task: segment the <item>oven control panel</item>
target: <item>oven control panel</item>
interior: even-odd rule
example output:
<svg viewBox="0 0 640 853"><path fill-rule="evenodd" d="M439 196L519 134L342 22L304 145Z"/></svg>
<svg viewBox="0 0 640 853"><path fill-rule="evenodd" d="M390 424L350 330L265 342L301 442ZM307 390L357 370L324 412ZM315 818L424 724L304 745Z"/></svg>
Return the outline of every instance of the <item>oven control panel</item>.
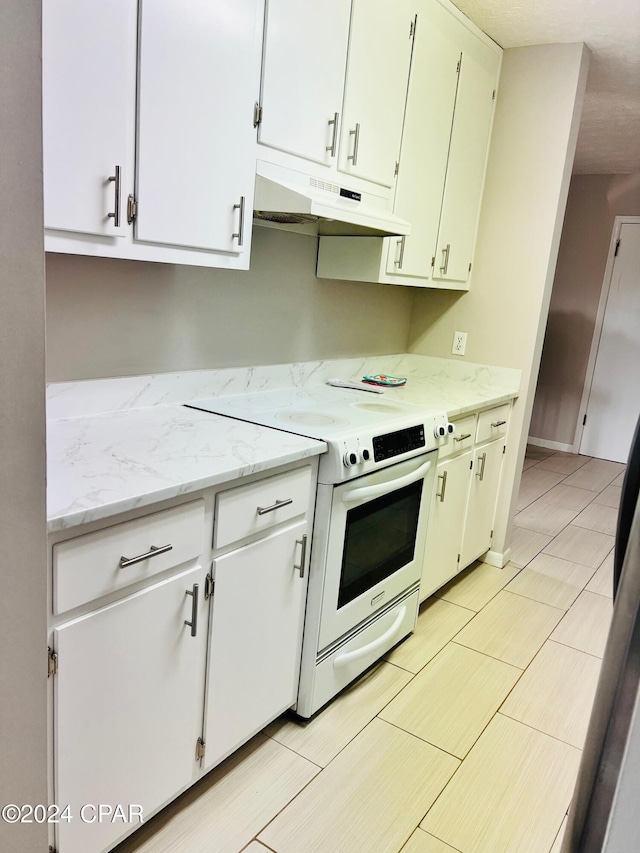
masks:
<svg viewBox="0 0 640 853"><path fill-rule="evenodd" d="M374 461L378 462L422 448L426 447L425 432L424 424L420 424L413 427L406 428L390 433L373 437L373 442Z"/></svg>

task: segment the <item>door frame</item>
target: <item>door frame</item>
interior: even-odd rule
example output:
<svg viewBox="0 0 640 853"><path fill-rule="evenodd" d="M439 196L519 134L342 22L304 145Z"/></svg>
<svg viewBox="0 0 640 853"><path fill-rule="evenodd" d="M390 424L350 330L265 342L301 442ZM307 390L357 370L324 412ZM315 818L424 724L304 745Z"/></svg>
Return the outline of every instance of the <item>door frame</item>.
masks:
<svg viewBox="0 0 640 853"><path fill-rule="evenodd" d="M580 447L584 430L584 419L586 415L591 392L597 357L611 284L616 254L616 243L620 236L621 226L625 224L640 225L640 216L616 215L614 220L609 249L593 334L587 366L583 390L572 450L576 454L580 454Z"/></svg>

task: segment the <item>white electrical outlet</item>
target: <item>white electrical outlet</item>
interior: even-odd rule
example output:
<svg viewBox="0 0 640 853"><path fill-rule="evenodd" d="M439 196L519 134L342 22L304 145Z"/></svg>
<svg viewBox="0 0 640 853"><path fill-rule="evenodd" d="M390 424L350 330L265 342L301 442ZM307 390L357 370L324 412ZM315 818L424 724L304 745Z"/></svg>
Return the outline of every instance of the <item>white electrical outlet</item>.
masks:
<svg viewBox="0 0 640 853"><path fill-rule="evenodd" d="M453 341L452 352L453 354L463 356L465 352L467 340L467 333L465 332L455 331Z"/></svg>

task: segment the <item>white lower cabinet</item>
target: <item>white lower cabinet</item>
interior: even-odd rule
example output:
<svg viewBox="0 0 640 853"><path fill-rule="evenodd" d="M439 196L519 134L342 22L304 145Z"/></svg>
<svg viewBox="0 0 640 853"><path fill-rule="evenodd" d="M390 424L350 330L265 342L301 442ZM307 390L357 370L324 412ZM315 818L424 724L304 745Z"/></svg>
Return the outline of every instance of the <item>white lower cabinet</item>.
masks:
<svg viewBox="0 0 640 853"><path fill-rule="evenodd" d="M71 821L58 823L56 845L60 853L94 853L108 849L133 826L119 819L99 821L95 805L140 804L146 817L196 778L195 745L201 733L207 622L202 600L206 570L199 565L130 596L59 626L52 634L59 668L54 679L54 803L70 806ZM195 622L195 637L192 628L185 622Z"/></svg>
<svg viewBox="0 0 640 853"><path fill-rule="evenodd" d="M236 549L214 561L214 584L210 648L207 713L205 722L206 766L214 765L296 701L306 589L306 552L307 522L301 521L291 526L280 529L253 543Z"/></svg>
<svg viewBox="0 0 640 853"><path fill-rule="evenodd" d="M490 549L505 444L504 440L511 404L507 404L456 420L456 433L440 450L435 491L433 495L426 540L419 600L424 600L479 557Z"/></svg>

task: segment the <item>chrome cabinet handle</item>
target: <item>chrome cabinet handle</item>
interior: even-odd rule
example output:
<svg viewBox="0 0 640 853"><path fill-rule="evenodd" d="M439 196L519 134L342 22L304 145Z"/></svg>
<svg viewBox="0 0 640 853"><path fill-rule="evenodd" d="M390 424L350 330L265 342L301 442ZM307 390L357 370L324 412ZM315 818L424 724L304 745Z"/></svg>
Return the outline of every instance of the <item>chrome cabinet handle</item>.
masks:
<svg viewBox="0 0 640 853"><path fill-rule="evenodd" d="M398 269L402 269L403 265L404 254L405 248L405 243L406 237L403 235L398 241L397 239L397 244L400 248L399 255L394 262Z"/></svg>
<svg viewBox="0 0 640 853"><path fill-rule="evenodd" d="M490 423L493 428L497 428L501 426L506 424L506 420L500 420L498 421Z"/></svg>
<svg viewBox="0 0 640 853"><path fill-rule="evenodd" d="M186 595L192 596L192 610L191 621L184 620L184 624L191 627L191 637L197 637L198 604L199 590L199 585L195 583L192 590L185 590Z"/></svg>
<svg viewBox="0 0 640 853"><path fill-rule="evenodd" d="M173 546L169 544L167 545L158 547L154 546L150 546L150 550L143 554L130 558L123 556L120 557L119 566L121 569L143 561L150 558L167 552L172 550Z"/></svg>
<svg viewBox="0 0 640 853"><path fill-rule="evenodd" d="M438 479L442 480L441 492L436 492L436 496L439 497L441 502L444 502L445 498L446 487L447 479L447 473L446 469L441 475L438 475Z"/></svg>
<svg viewBox="0 0 640 853"><path fill-rule="evenodd" d="M239 228L238 232L232 234L232 240L237 238L239 247L243 246L244 225L245 205L245 197L241 196L239 204L233 204L233 210L239 209Z"/></svg>
<svg viewBox="0 0 640 853"><path fill-rule="evenodd" d="M336 112L333 119L328 121L328 125L333 127L332 141L330 145L326 147L326 151L330 152L330 157L335 157L336 153L339 114L340 113Z"/></svg>
<svg viewBox="0 0 640 853"><path fill-rule="evenodd" d="M306 555L307 545L307 534L303 534L302 539L300 540L296 540L296 544L301 544L301 555L299 564L294 564L294 569L299 571L300 578L304 578L305 570Z"/></svg>
<svg viewBox="0 0 640 853"><path fill-rule="evenodd" d="M351 160L353 167L357 165L358 148L359 144L360 124L356 123L354 130L350 130L349 133L350 136L354 136L354 140L353 153L347 157L347 160Z"/></svg>
<svg viewBox="0 0 640 853"><path fill-rule="evenodd" d="M479 477L479 480L482 481L484 476L486 460L486 451L477 458L482 461L481 467L479 472L476 472L476 476Z"/></svg>
<svg viewBox="0 0 640 853"><path fill-rule="evenodd" d="M108 218L113 218L115 227L120 227L120 209L121 205L120 201L121 191L121 167L117 164L115 167L115 175L109 176L108 181L114 183L115 196L114 201L115 210L107 214Z"/></svg>
<svg viewBox="0 0 640 853"><path fill-rule="evenodd" d="M266 507L257 507L257 515L263 515L270 512L274 511L282 507L289 505L293 503L293 499L287 499L283 500L276 500L274 504L270 506Z"/></svg>
<svg viewBox="0 0 640 853"><path fill-rule="evenodd" d="M454 441L456 442L460 442L465 440L471 437L471 433L464 433L466 434L462 434L459 436L454 437Z"/></svg>
<svg viewBox="0 0 640 853"><path fill-rule="evenodd" d="M446 244L446 248L442 249L443 255L443 263L440 268L441 272L445 275L447 275L450 250L450 244Z"/></svg>

